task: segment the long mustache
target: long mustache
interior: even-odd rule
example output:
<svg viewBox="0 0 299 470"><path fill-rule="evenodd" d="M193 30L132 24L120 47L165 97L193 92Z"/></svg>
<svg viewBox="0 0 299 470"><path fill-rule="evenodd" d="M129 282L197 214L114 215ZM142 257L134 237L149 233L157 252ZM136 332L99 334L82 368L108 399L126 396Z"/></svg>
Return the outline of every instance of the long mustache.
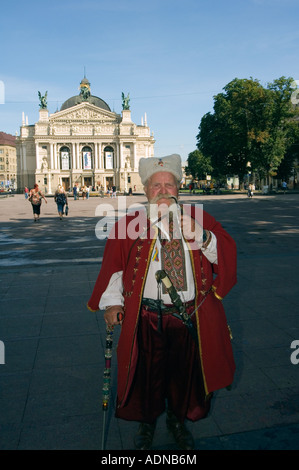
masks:
<svg viewBox="0 0 299 470"><path fill-rule="evenodd" d="M153 198L154 199L149 200L149 203L147 207L147 213L149 217L153 216L157 218L157 221L160 220L164 219L168 217L169 222L173 221L173 207L171 210L172 204L168 207L170 208L164 207L162 211L159 205L158 206L158 201L162 199L174 200L175 204L179 203L178 202L177 198L175 196L167 194L166 195L160 194Z"/></svg>
<svg viewBox="0 0 299 470"><path fill-rule="evenodd" d="M158 202L159 200L164 199L174 199L175 203L179 202L178 201L177 199L174 195L164 194L159 194L148 202L150 202L150 204L154 204Z"/></svg>

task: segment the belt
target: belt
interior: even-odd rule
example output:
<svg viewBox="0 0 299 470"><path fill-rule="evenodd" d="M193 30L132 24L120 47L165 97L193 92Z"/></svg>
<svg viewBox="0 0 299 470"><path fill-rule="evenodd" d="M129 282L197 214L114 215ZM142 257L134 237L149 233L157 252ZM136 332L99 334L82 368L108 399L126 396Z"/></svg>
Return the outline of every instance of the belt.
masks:
<svg viewBox="0 0 299 470"><path fill-rule="evenodd" d="M147 298L143 298L142 302L142 306L144 306L149 310L152 312L157 312L157 314L160 310L162 314L170 314L177 313L178 309L172 304L168 305L161 302L161 307L160 305L160 301L153 299ZM186 307L188 307L192 305L194 305L194 300L192 300L186 303Z"/></svg>

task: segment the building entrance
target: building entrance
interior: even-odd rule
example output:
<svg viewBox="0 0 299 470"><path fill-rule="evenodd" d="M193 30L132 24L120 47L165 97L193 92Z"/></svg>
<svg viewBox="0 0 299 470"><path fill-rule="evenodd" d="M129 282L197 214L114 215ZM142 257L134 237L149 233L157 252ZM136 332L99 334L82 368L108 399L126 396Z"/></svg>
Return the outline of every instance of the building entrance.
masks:
<svg viewBox="0 0 299 470"><path fill-rule="evenodd" d="M84 177L84 185L87 186L92 186L92 177Z"/></svg>
<svg viewBox="0 0 299 470"><path fill-rule="evenodd" d="M69 191L70 187L70 179L65 177L63 177L62 180L62 185L65 191Z"/></svg>
<svg viewBox="0 0 299 470"><path fill-rule="evenodd" d="M106 177L106 189L108 189L108 187L112 187L113 185L113 177Z"/></svg>

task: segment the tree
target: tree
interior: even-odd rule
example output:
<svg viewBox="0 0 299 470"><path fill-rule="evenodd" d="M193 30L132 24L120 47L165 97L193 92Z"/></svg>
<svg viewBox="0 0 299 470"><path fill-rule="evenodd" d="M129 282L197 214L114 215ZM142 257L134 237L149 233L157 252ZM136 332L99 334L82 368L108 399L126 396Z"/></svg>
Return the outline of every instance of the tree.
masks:
<svg viewBox="0 0 299 470"><path fill-rule="evenodd" d="M259 152L255 155L254 164L255 168L264 174L276 174L278 169L286 155L289 147L292 146L296 133L292 131L292 127L298 127L298 123L293 120L297 110L292 106L291 97L293 91L292 87L293 79L282 77L267 85L268 98L267 102L268 110L268 120L267 124L268 134L267 138L260 147Z"/></svg>
<svg viewBox="0 0 299 470"><path fill-rule="evenodd" d="M207 113L201 120L197 137L198 142L197 147L205 157L209 157L214 168L214 172L220 175L229 175L238 174L241 181L248 170L257 171L263 176L277 170L285 155L287 149L293 142L288 131L290 120L295 113L290 99L292 91L292 78L282 77L269 84L266 89L256 79L235 79L226 85L223 92L214 97L214 113Z"/></svg>
<svg viewBox="0 0 299 470"><path fill-rule="evenodd" d="M209 157L205 157L198 149L188 154L188 160L187 158L188 165L185 170L187 174L191 174L194 179L206 179L206 175L212 173L213 169L211 162Z"/></svg>
<svg viewBox="0 0 299 470"><path fill-rule="evenodd" d="M276 178L286 180L294 174L294 169L296 162L299 158L299 109L294 107L295 116L288 122L287 133L287 140L289 144L286 150L285 155L278 168Z"/></svg>

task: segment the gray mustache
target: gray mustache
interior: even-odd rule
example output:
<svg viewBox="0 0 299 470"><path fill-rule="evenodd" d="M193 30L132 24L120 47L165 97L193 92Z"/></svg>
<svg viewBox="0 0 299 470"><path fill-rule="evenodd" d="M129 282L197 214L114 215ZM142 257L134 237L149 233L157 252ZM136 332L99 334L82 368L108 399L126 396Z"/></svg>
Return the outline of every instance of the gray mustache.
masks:
<svg viewBox="0 0 299 470"><path fill-rule="evenodd" d="M161 199L175 199L173 200L177 203L178 201L176 197L172 195L165 194L165 195L160 194L158 195L152 200L151 199L151 203L155 203L159 201Z"/></svg>

